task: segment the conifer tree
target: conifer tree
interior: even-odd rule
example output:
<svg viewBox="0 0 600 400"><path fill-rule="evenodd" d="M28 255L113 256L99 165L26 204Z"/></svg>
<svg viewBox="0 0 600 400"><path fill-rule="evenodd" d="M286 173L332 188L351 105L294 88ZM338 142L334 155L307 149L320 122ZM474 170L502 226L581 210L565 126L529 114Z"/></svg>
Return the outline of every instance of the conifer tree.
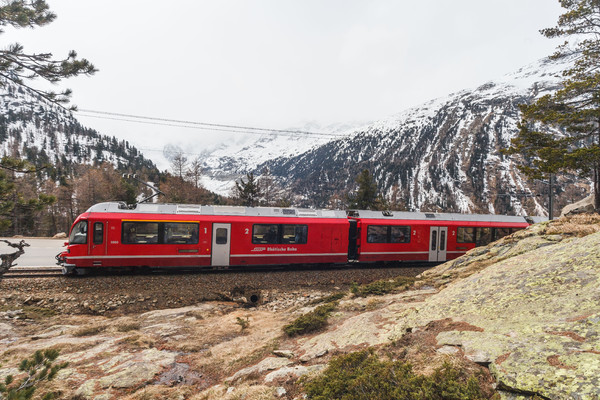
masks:
<svg viewBox="0 0 600 400"><path fill-rule="evenodd" d="M71 93L69 89L58 93L51 91L34 88L29 83L38 77L52 83L57 83L63 79L79 75L90 75L96 72L95 68L88 60L77 58L77 53L72 50L64 60L54 60L51 53L26 53L22 45L15 43L0 51L0 87L4 86L9 82L28 88L51 102L61 105L68 103ZM5 0L0 5L0 35L4 32L4 27L23 28L33 28L46 25L54 20L56 16L50 10L45 0ZM14 180L6 174L17 171L24 172L30 168L17 159L4 157L0 163L0 229L4 229L11 225L10 215L14 212L15 207L24 202L29 209L37 208L54 202L53 198L47 196L36 199L21 199L16 196Z"/></svg>
<svg viewBox="0 0 600 400"><path fill-rule="evenodd" d="M242 178L238 181L235 182L234 192L235 196L239 199L243 205L250 207L256 206L260 198L261 192L259 185L252 172L246 174L246 181Z"/></svg>
<svg viewBox="0 0 600 400"><path fill-rule="evenodd" d="M518 135L512 141L508 154L522 154L529 163L519 168L530 177L538 178L562 171L577 172L580 176L593 178L596 210L600 210L600 21L600 0L559 0L562 6L568 11L560 16L556 27L545 29L540 32L548 38L570 37L550 58L557 60L566 57L573 59L573 65L563 72L564 80L560 89L554 95L545 95L532 104L520 106L523 116Z"/></svg>
<svg viewBox="0 0 600 400"><path fill-rule="evenodd" d="M368 169L364 169L359 175L356 180L358 184L358 189L356 193L348 196L349 207L355 209L360 209L364 210L381 208L378 204L377 185Z"/></svg>
<svg viewBox="0 0 600 400"><path fill-rule="evenodd" d="M26 53L20 43L15 43L0 51L0 87L4 85L7 80L21 86L27 87L46 99L57 104L68 103L72 90L67 89L59 93L35 88L30 85L30 81L40 78L53 83L57 83L63 79L83 74L90 75L96 72L95 66L85 59L78 59L76 51L71 51L65 59L54 60L52 53ZM4 32L3 27L10 26L14 28L33 28L46 25L53 21L57 16L49 10L46 0L6 0L0 7L0 35Z"/></svg>

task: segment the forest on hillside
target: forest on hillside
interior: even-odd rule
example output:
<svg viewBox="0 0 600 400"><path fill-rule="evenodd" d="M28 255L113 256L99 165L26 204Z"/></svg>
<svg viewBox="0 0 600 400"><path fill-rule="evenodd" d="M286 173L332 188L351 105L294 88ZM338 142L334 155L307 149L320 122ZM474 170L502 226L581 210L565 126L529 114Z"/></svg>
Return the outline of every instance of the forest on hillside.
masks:
<svg viewBox="0 0 600 400"><path fill-rule="evenodd" d="M56 172L52 166L38 168L34 166L21 164L14 168L9 166L8 157L1 161L6 168L0 169L0 236L8 237L17 236L52 236L61 232L68 233L71 225L77 216L94 204L107 201L121 201L131 205L152 194L152 190L135 179L130 178L126 170L119 170L107 162L91 165L81 164L73 167L73 174L55 176ZM231 204L235 201L214 194L184 178L177 177L167 172L160 173L155 170L141 171L144 181L154 182L164 194L158 201L167 202L205 204ZM57 180L52 179L53 174Z"/></svg>

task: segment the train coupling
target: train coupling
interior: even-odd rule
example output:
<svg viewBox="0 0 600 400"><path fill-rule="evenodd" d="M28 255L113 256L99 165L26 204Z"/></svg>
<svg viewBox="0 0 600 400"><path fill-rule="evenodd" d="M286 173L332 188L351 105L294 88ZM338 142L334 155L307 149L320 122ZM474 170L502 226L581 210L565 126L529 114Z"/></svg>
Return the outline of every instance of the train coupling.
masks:
<svg viewBox="0 0 600 400"><path fill-rule="evenodd" d="M62 253L58 253L55 257L57 266L58 265L62 265L64 264L66 260L65 256L63 256L64 252L60 252Z"/></svg>

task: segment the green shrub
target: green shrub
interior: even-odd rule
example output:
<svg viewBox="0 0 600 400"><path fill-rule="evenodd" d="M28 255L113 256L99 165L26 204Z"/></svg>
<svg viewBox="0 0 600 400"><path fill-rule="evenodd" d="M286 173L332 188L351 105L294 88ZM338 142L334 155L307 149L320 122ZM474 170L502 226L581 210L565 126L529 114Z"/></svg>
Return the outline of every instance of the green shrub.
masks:
<svg viewBox="0 0 600 400"><path fill-rule="evenodd" d="M315 299L309 302L308 305L314 305L324 303L329 303L334 302L340 300L346 296L346 292L339 292L337 293L331 294L331 295Z"/></svg>
<svg viewBox="0 0 600 400"><path fill-rule="evenodd" d="M350 290L353 295L357 297L366 297L370 295L383 295L392 292L398 288L407 289L415 282L416 278L400 276L391 280L381 280L360 286L354 282L351 286Z"/></svg>
<svg viewBox="0 0 600 400"><path fill-rule="evenodd" d="M249 328L250 324L249 318L248 315L245 319L240 317L237 317L236 320L236 324L240 326L240 330L242 333L246 331Z"/></svg>
<svg viewBox="0 0 600 400"><path fill-rule="evenodd" d="M128 323L125 323L119 324L116 329L120 332L124 332L124 333L136 330L138 330L141 328L141 324L138 322L132 322ZM86 335L81 335L84 336Z"/></svg>
<svg viewBox="0 0 600 400"><path fill-rule="evenodd" d="M6 377L4 383L0 383L0 399L21 400L28 400L32 398L37 386L40 382L53 380L60 370L67 367L69 363L62 363L57 365L53 365L60 352L55 349L48 349L43 351L39 350L35 352L31 358L25 359L19 364L19 370L27 375L17 382L12 375ZM46 393L41 400L50 400L55 398L55 393Z"/></svg>
<svg viewBox="0 0 600 400"><path fill-rule="evenodd" d="M316 308L312 311L302 315L288 325L284 326L283 330L290 337L320 330L327 325L327 320L332 311L337 307L337 302L330 302Z"/></svg>
<svg viewBox="0 0 600 400"><path fill-rule="evenodd" d="M304 388L310 400L368 400L373 399L384 400L477 400L486 398L482 392L475 376L468 377L461 371L447 363L437 370L430 376L417 375L413 372L410 364L399 361L390 361L381 359L370 351L362 351L345 355L332 360L327 368L320 376L304 382Z"/></svg>

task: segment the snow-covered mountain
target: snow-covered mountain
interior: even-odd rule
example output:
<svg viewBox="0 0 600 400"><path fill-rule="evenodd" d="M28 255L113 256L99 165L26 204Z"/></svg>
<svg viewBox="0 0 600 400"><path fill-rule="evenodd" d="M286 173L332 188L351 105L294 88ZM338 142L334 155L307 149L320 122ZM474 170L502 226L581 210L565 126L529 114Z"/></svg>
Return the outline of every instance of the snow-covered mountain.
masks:
<svg viewBox="0 0 600 400"><path fill-rule="evenodd" d="M237 179L252 171L259 176L266 167L286 197L296 205L327 208L333 195L341 198L356 187L356 178L363 169L369 169L374 176L380 191L394 206L408 210L506 213L540 215L545 214L544 197L525 197L521 194L543 195L547 188L544 184L528 181L518 170L514 161L500 153L517 133L521 116L518 106L557 89L564 69L570 61L558 62L545 59L527 66L513 73L475 88L430 101L378 122L367 124L320 126L311 124L288 130L317 132L321 135L273 132L242 137L205 153L203 158L204 176L202 182L208 190L228 195ZM6 155L28 158L32 162L53 164L64 171L74 164L107 161L119 168L139 172L145 168L156 170L154 164L128 143L84 127L67 111L46 101L26 89L7 83L0 91L0 157ZM578 182L562 176L558 191L563 192L562 201L574 201L584 196L587 182Z"/></svg>
<svg viewBox="0 0 600 400"><path fill-rule="evenodd" d="M545 215L544 197L523 196L524 193L538 194L547 189L543 185L530 182L517 170L514 160L501 154L500 150L509 146L511 140L517 133L521 114L518 106L558 89L561 73L570 61L557 62L545 59L471 90L466 90L433 100L361 129L346 138L328 142L296 156L273 160L258 167L268 166L271 172L290 193L297 196L295 202L323 208L334 193L341 194L356 187L355 179L363 169L370 169L381 191L398 206L410 210L418 210ZM568 196L579 197L583 193L579 187ZM568 183L563 176L562 186Z"/></svg>
<svg viewBox="0 0 600 400"><path fill-rule="evenodd" d="M2 82L0 89L0 157L5 156L24 158L35 164L48 163L65 170L76 164L92 164L96 162L110 162L117 168L123 170L139 171L143 168L156 169L153 163L127 142L116 138L100 134L94 130L84 127L73 117L72 113L55 104L50 103L29 89L15 85L10 82Z"/></svg>
<svg viewBox="0 0 600 400"><path fill-rule="evenodd" d="M206 173L204 184L212 190L228 193L234 181L245 172L254 171L258 176L266 166L289 198L299 205L326 208L332 195L342 196L356 187L355 179L363 169L370 169L382 193L397 206L410 210L420 210L545 215L546 185L527 180L517 169L514 160L500 153L517 133L521 114L518 106L558 89L562 72L571 61L554 61L544 59L474 89L464 90L404 111L387 119L361 127L347 127L342 138L289 137L266 135L237 149L229 146L212 153L205 163ZM584 195L585 182L574 185L571 178L562 176L558 191L569 190L569 202Z"/></svg>
<svg viewBox="0 0 600 400"><path fill-rule="evenodd" d="M302 154L312 149L323 145L341 137L346 137L356 131L358 127L369 125L365 123L339 124L324 126L311 122L298 127L289 128L284 132L249 133L243 136L238 136L237 140L224 143L209 152L205 152L202 158L204 174L202 180L203 186L212 191L224 195L229 195L235 180L244 177L246 173L254 171L262 164L280 157L289 158ZM311 136L305 133L312 132Z"/></svg>

